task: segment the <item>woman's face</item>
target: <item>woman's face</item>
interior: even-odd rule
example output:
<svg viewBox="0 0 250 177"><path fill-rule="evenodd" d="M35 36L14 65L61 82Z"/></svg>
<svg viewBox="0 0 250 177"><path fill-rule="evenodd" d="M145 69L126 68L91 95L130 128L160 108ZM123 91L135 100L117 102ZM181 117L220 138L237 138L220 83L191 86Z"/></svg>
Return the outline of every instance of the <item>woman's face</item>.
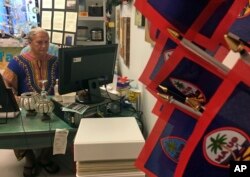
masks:
<svg viewBox="0 0 250 177"><path fill-rule="evenodd" d="M39 32L35 34L30 42L30 45L29 43L32 52L37 55L40 56L45 55L47 53L49 46L49 37L47 33L41 32Z"/></svg>

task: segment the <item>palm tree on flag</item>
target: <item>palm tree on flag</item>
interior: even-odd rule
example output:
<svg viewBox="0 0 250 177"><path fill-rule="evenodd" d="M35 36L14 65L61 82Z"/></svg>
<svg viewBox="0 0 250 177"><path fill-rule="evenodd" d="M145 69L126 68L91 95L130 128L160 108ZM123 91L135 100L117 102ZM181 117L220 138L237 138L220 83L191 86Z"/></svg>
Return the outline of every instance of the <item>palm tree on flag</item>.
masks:
<svg viewBox="0 0 250 177"><path fill-rule="evenodd" d="M226 146L227 142L226 143L227 138L225 134L221 136L219 132L216 137L217 138L211 137L210 140L211 140L211 144L207 147L208 149L211 148L211 152L217 154L218 149L221 150L223 150L223 148L229 151L232 155L235 161L236 157L234 153L231 149Z"/></svg>

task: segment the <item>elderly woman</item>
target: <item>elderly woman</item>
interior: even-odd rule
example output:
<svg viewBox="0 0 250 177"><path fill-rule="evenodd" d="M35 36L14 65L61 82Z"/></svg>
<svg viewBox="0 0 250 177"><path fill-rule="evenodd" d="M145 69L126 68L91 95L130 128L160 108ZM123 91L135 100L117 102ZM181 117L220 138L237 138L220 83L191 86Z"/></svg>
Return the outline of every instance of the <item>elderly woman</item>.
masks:
<svg viewBox="0 0 250 177"><path fill-rule="evenodd" d="M8 86L13 88L17 96L25 92L36 92L40 93L42 89L42 85L41 80L48 80L45 88L49 95L53 95L53 90L58 74L58 64L57 57L48 54L49 40L49 36L46 30L38 27L32 29L28 35L28 39L29 45L31 50L30 51L15 57L11 59L8 65L3 74L5 81ZM38 171L37 169L38 165L42 166L48 173L55 173L59 171L59 167L51 161L52 153L51 148L42 149L37 157L32 149L14 150L16 156L19 161L25 157L25 163L23 173L24 177L32 177L37 175Z"/></svg>

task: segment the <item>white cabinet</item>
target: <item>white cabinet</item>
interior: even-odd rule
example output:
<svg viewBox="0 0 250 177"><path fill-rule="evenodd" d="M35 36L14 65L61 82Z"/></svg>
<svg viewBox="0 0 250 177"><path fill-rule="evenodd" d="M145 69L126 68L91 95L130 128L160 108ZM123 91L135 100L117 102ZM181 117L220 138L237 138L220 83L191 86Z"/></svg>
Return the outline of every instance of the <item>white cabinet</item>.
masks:
<svg viewBox="0 0 250 177"><path fill-rule="evenodd" d="M106 16L105 18L106 12L106 0L79 0L79 12L77 30L77 34L76 39L77 37L76 44L79 45L95 45L106 44Z"/></svg>

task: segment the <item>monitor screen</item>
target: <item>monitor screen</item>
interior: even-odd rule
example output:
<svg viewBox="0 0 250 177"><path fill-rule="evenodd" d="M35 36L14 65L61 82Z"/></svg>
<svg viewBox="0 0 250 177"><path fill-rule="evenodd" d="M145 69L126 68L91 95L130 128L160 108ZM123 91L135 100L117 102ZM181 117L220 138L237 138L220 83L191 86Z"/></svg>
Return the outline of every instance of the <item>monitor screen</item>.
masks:
<svg viewBox="0 0 250 177"><path fill-rule="evenodd" d="M3 37L23 37L29 32L32 27L34 27L38 26L40 20L39 11L39 5L38 0L7 0L9 1L4 0L0 0L0 36Z"/></svg>
<svg viewBox="0 0 250 177"><path fill-rule="evenodd" d="M83 99L78 100L84 103L97 103L102 101L103 99L101 96L99 87L113 82L113 78L115 66L117 55L117 44L109 44L105 45L81 46L69 48L59 48L59 88L58 90L60 94L66 94L66 93L82 91L82 90L87 91L87 96Z"/></svg>

